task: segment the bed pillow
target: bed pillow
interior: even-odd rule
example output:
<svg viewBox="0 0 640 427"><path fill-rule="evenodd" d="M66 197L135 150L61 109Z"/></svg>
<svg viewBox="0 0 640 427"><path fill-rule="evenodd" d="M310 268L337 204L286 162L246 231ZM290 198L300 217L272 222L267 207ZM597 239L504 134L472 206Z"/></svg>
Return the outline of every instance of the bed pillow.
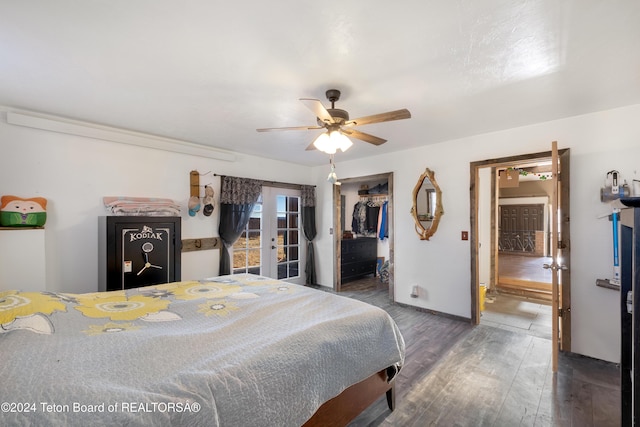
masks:
<svg viewBox="0 0 640 427"><path fill-rule="evenodd" d="M27 199L9 195L0 197L0 226L15 227L25 227L44 226L46 219L46 209L47 199L41 197L27 198Z"/></svg>

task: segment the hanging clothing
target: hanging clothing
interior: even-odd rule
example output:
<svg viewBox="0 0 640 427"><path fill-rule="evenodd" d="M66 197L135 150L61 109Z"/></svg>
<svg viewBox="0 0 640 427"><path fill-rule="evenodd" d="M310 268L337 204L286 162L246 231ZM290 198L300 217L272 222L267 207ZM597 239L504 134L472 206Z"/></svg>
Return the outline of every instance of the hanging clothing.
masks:
<svg viewBox="0 0 640 427"><path fill-rule="evenodd" d="M354 206L352 224L352 229L353 233L360 234L365 234L367 221L367 208L365 202L359 201Z"/></svg>
<svg viewBox="0 0 640 427"><path fill-rule="evenodd" d="M382 206L380 210L379 221L378 234L379 240L384 240L384 238L388 237L388 222L387 217L388 201L385 201Z"/></svg>
<svg viewBox="0 0 640 427"><path fill-rule="evenodd" d="M380 208L380 206L373 202L368 202L366 206L366 231L373 234L377 233L378 225L378 219Z"/></svg>
<svg viewBox="0 0 640 427"><path fill-rule="evenodd" d="M373 201L359 201L353 207L353 217L351 221L351 231L362 236L370 236L377 237L380 233L381 212L384 205ZM384 220L386 231L384 230L382 239L389 236L386 218L387 218L386 210L385 208Z"/></svg>

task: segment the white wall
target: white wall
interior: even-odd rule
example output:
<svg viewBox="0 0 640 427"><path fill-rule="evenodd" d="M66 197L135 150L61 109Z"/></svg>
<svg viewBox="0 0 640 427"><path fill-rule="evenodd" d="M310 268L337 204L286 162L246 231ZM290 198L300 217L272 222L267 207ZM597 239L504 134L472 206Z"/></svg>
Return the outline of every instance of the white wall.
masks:
<svg viewBox="0 0 640 427"><path fill-rule="evenodd" d="M107 213L102 203L102 196L130 196L170 198L182 204L182 238L198 238L218 236L218 206L209 218L199 213L195 218L188 215L186 205L190 194L189 177L190 170L303 184L309 184L313 175L309 168L245 155L236 155L236 161L231 162L135 146L8 124L4 112L0 111L0 195L14 195L22 197L42 196L48 199L46 225L47 291L90 292L98 290L98 217ZM218 274L218 250L197 251L182 254L182 280L197 279ZM201 185L212 183L218 199L219 193L219 178L208 175L201 177ZM24 269L38 268L25 259ZM19 288L20 284L14 283L2 287Z"/></svg>
<svg viewBox="0 0 640 427"><path fill-rule="evenodd" d="M640 105L628 107L456 140L351 162L339 162L340 156L336 154L336 171L339 179L394 171L395 241L395 297L398 302L470 318L470 242L460 240L460 231L470 229L469 163L494 158L549 151L553 140L558 140L558 148L571 148L572 340L572 352L614 362L619 362L619 292L595 286L596 278L610 278L612 269L610 222L597 218L610 209L599 201L599 192L607 171L617 169L627 181L640 178ZM426 166L432 169L443 193L444 214L437 232L429 241L418 240L410 214L412 189ZM322 179L327 173L326 167L318 167L317 172L318 197L323 210L318 213L320 233L318 237L319 279L323 285L331 286L334 259L332 241L327 231L331 225L331 186ZM410 298L411 286L415 283L424 289L418 300ZM421 137L417 135L406 135L407 140ZM390 141L386 143L402 145L402 141Z"/></svg>
<svg viewBox="0 0 640 427"><path fill-rule="evenodd" d="M471 137L336 165L338 177L345 178L394 172L395 297L398 302L465 317L470 317L470 242L460 240L460 231L469 229L469 162L549 150L551 140L557 140L560 148L571 148L572 306L572 351L612 362L619 362L619 292L594 286L596 278L610 278L612 269L610 223L599 217L610 210L599 201L599 191L607 171L617 169L627 181L640 178L640 105ZM97 217L105 214L101 199L108 195L168 197L186 205L189 193L189 174L191 170L316 185L318 198L316 247L319 284L332 287L335 258L329 229L333 226L332 187L325 181L328 171L326 166L311 168L242 155L233 163L9 125L3 116L0 122L0 194L47 197L49 201L46 231L49 291L81 292L97 290ZM418 240L410 213L412 190L426 166L432 169L443 193L444 214L437 233L428 241ZM183 279L196 278L217 273L217 257L206 252L183 254ZM183 212L183 238L217 236L217 210L212 217L190 217ZM418 300L410 297L412 283L423 287ZM406 134L407 141L421 136ZM386 143L402 145L402 141L390 141ZM25 259L25 268L34 268Z"/></svg>

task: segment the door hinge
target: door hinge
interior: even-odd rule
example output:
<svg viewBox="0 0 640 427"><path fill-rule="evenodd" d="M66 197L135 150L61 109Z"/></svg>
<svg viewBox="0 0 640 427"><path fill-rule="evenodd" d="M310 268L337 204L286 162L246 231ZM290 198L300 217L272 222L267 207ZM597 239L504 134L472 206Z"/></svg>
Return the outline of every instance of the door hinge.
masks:
<svg viewBox="0 0 640 427"><path fill-rule="evenodd" d="M566 313L570 313L571 309L570 307L566 308L558 308L558 317L564 317L565 312Z"/></svg>

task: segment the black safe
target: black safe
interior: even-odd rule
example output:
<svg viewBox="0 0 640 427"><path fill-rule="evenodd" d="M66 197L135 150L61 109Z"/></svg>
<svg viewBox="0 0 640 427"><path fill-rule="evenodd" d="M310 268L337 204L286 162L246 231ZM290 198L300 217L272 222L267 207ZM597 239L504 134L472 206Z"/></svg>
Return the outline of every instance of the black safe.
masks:
<svg viewBox="0 0 640 427"><path fill-rule="evenodd" d="M181 217L175 217L114 216L101 216L99 220L99 291L107 291L120 290L171 282L180 281L181 273L180 269L181 253Z"/></svg>

